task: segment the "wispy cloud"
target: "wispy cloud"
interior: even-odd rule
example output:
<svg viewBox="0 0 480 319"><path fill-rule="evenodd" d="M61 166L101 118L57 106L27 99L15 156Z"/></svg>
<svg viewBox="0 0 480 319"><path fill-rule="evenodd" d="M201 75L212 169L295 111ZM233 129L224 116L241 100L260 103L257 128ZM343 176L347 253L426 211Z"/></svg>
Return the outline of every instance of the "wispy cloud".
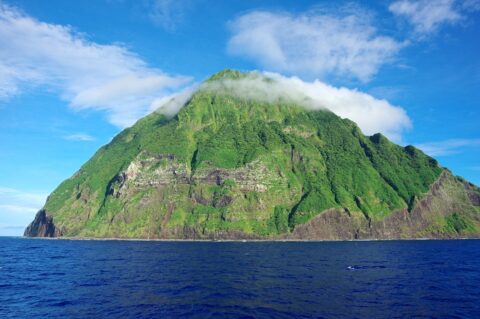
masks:
<svg viewBox="0 0 480 319"><path fill-rule="evenodd" d="M464 0L461 6L464 10L472 12L475 11L479 11L480 9L480 0Z"/></svg>
<svg viewBox="0 0 480 319"><path fill-rule="evenodd" d="M74 141L82 141L86 142L89 141L93 141L96 139L92 136L87 134L81 133L77 133L75 134L67 135L63 137L64 139Z"/></svg>
<svg viewBox="0 0 480 319"><path fill-rule="evenodd" d="M27 192L11 188L5 187L0 187L0 203L3 204L20 205L39 208L42 205L48 195L44 193L32 192Z"/></svg>
<svg viewBox="0 0 480 319"><path fill-rule="evenodd" d="M446 156L459 153L465 148L472 147L480 147L480 139L448 139L448 140L426 143L418 144L414 145L419 148L431 156Z"/></svg>
<svg viewBox="0 0 480 319"><path fill-rule="evenodd" d="M151 106L151 112L155 111L160 112L164 114L169 117L172 117L179 112L180 109L182 108L195 92L199 86L195 85L186 89L181 92L164 97L154 100Z"/></svg>
<svg viewBox="0 0 480 319"><path fill-rule="evenodd" d="M4 99L20 93L26 87L45 87L58 91L61 98L69 102L70 106L75 110L92 109L104 111L111 123L121 127L129 126L136 120L147 113L153 100L159 97L170 94L185 85L191 80L189 77L168 75L157 69L149 67L145 61L122 45L116 44L101 44L91 41L85 36L74 31L71 27L41 22L12 7L0 3L0 65L0 98Z"/></svg>
<svg viewBox="0 0 480 319"><path fill-rule="evenodd" d="M308 109L328 109L343 118L347 118L357 123L364 133L369 135L379 132L398 142L402 140L402 133L411 126L411 121L403 108L392 105L386 100L377 99L366 93L342 87L334 87L318 80L310 82L304 81L296 77L286 77L279 74L267 72L263 74L253 73L244 78L236 79L223 79L203 85L202 89L218 90L224 88L242 98L261 100L271 102L276 102L281 99L291 101L303 106Z"/></svg>
<svg viewBox="0 0 480 319"><path fill-rule="evenodd" d="M464 19L464 15L465 11L474 11L480 9L479 2L476 0L461 1L449 0L421 0L417 1L413 0L400 0L394 2L389 6L389 10L396 15L405 18L413 27L415 32L420 35L424 35L432 33L438 30L444 25L453 25Z"/></svg>
<svg viewBox="0 0 480 319"><path fill-rule="evenodd" d="M240 16L230 23L232 35L228 43L228 52L234 55L244 56L253 60L268 70L321 77L331 75L358 78L363 81L367 81L376 74L381 66L392 60L401 47L401 43L390 37L380 35L369 13L351 6L348 10L339 10L335 13L328 11L317 10L298 14L283 12L255 11Z"/></svg>
<svg viewBox="0 0 480 319"><path fill-rule="evenodd" d="M28 192L5 187L0 187L0 235L21 235L25 226L32 221L35 214L44 204L47 194L39 192Z"/></svg>
<svg viewBox="0 0 480 319"><path fill-rule="evenodd" d="M13 230L17 231L19 230L21 231L25 229L25 226L21 225L10 225L0 224L0 229L9 230Z"/></svg>
<svg viewBox="0 0 480 319"><path fill-rule="evenodd" d="M17 214L28 214L35 213L38 211L39 207L35 208L35 207L24 206L18 205L0 205L0 212L6 213L4 212L9 212Z"/></svg>
<svg viewBox="0 0 480 319"><path fill-rule="evenodd" d="M23 233L25 229L25 226L23 225L13 225L0 223L0 236L21 236Z"/></svg>
<svg viewBox="0 0 480 319"><path fill-rule="evenodd" d="M185 0L181 1L175 0L152 0L148 2L149 17L152 21L163 28L167 31L174 31L179 24L183 23L186 17L186 13L191 10L190 9L192 5L192 0Z"/></svg>

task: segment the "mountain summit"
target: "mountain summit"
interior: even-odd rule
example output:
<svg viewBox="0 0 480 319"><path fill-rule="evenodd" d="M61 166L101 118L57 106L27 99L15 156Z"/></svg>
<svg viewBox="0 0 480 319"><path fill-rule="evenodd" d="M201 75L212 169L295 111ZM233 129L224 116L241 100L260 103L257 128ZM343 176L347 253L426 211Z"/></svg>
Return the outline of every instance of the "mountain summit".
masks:
<svg viewBox="0 0 480 319"><path fill-rule="evenodd" d="M480 189L440 167L437 161L412 146L400 147L381 135L365 136L354 122L339 117L326 109L314 110L303 107L309 100L297 95L273 93L275 79L260 74L226 70L214 75L189 96L181 96L166 102L164 106L118 134L109 144L104 146L70 178L63 182L49 197L45 205L25 231L25 236L40 237L86 237L212 239L337 239L445 237L476 237L480 235Z"/></svg>

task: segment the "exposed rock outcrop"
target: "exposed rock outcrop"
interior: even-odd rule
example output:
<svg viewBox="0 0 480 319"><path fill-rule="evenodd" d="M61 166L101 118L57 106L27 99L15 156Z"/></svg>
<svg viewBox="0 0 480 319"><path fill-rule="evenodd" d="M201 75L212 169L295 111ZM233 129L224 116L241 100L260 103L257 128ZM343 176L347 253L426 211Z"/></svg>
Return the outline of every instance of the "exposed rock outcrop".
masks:
<svg viewBox="0 0 480 319"><path fill-rule="evenodd" d="M36 215L34 220L32 222L26 229L23 236L32 237L58 237L62 236L62 231L54 225L53 217L47 214L47 212L42 208Z"/></svg>
<svg viewBox="0 0 480 319"><path fill-rule="evenodd" d="M298 226L289 234L266 238L253 234L249 234L234 230L230 231L226 230L211 232L201 232L197 229L186 227L178 227L168 230L164 228L161 234L148 237L152 239L172 238L185 239L269 239L336 240L377 239L430 238L474 237L478 235L465 233L461 229L457 229L455 234L449 233L442 233L438 227L437 223L462 210L462 215L470 218L476 223L480 223L480 219L475 209L480 206L478 190L473 185L460 181L449 172L444 171L425 196L417 202L411 211L405 209L397 210L380 220L371 220L367 218L361 212L350 212L344 209L333 208L321 213L306 223ZM42 209L37 214L34 221L27 228L24 236L35 237L57 237L62 236L62 231L54 225L52 216ZM464 203L467 198L472 203L470 207L459 207L459 203ZM162 224L166 224L170 215L167 215ZM169 209L170 213L175 208L172 205Z"/></svg>
<svg viewBox="0 0 480 319"><path fill-rule="evenodd" d="M428 238L479 237L474 234L468 234L468 229L456 229L455 233L441 231L441 223L447 218L459 212L465 217L476 223L480 223L480 217L474 208L480 206L479 193L474 191L474 185L462 182L445 170L438 179L431 187L429 192L420 200L416 204L411 211L404 209L395 211L380 220L370 220L360 213L351 213L342 209L330 209L318 215L308 222L296 227L292 233L285 238L294 239L331 240L376 239ZM470 200L471 206L465 205Z"/></svg>
<svg viewBox="0 0 480 319"><path fill-rule="evenodd" d="M170 154L160 154L141 160L139 159L132 162L125 171L120 172L112 181L109 186L108 194L118 197L127 194L135 189L163 186L174 184L179 185L201 184L216 185L220 185L226 180L230 180L234 181L240 191L244 193L249 191L264 192L268 189L270 183L282 183L283 181L277 176L271 172L258 161L248 163L243 167L236 169L205 168L198 170L193 175L190 169L186 164L176 161L174 156Z"/></svg>

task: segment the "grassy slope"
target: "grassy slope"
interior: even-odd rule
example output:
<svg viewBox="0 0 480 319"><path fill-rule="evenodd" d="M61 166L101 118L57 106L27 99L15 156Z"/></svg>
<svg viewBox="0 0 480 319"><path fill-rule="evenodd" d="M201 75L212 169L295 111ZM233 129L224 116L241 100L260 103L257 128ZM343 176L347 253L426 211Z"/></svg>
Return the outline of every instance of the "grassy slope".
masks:
<svg viewBox="0 0 480 319"><path fill-rule="evenodd" d="M271 104L234 97L227 92L198 91L173 120L157 113L149 115L121 133L110 143L102 148L71 178L62 183L50 196L45 207L54 218L56 225L63 228L67 235L136 237L161 236L181 236L186 228L199 234L236 230L262 236L269 236L288 232L328 208L337 207L363 213L369 219L381 219L395 209L410 207L425 193L442 171L437 162L411 146L405 148L395 145L379 134L369 137L364 136L353 122L341 119L329 111L307 111L288 102ZM192 183L172 183L164 187L138 187L131 184L129 195L119 198L108 195L117 175L126 169L131 162L155 154L173 154L175 165L183 165ZM219 185L203 182L197 177L218 168L237 175L247 165L251 165L250 171L268 186L266 191L241 191L235 180L223 180ZM241 73L220 73L213 77L239 77ZM234 199L227 205L219 204L225 197ZM449 223L455 228L457 221L453 218Z"/></svg>

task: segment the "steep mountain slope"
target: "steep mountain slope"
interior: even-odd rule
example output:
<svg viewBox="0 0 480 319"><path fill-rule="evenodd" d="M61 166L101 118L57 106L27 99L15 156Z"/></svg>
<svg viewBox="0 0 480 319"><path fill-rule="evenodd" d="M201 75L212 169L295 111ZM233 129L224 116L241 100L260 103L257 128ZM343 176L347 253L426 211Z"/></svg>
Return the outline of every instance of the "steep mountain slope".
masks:
<svg viewBox="0 0 480 319"><path fill-rule="evenodd" d="M121 133L99 151L70 178L62 183L49 197L45 205L25 232L25 236L66 236L144 238L298 238L321 239L477 236L480 232L480 189L455 177L434 160L412 146L401 147L392 143L382 135L364 136L355 123L339 117L327 110L308 111L289 99L271 101L254 99L232 92L230 86L221 85L223 79L233 80L258 75L226 70L214 75L207 83L216 83L197 90L175 117L169 118L159 112L152 113ZM262 77L262 81L273 81Z"/></svg>

